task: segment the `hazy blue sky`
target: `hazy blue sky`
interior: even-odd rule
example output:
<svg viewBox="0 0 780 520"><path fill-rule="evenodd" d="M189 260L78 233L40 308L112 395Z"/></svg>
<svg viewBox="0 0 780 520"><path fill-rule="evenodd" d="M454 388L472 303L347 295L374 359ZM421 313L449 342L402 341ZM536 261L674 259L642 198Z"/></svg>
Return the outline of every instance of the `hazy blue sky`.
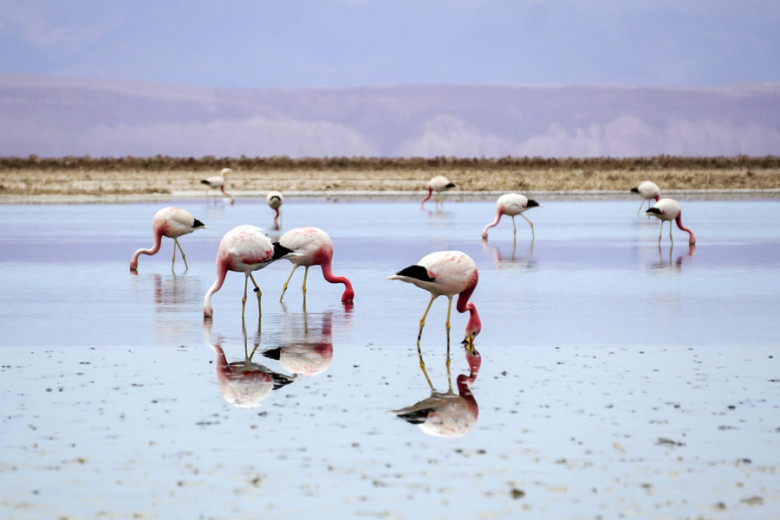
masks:
<svg viewBox="0 0 780 520"><path fill-rule="evenodd" d="M780 3L776 0L303 0L274 1L240 0L200 0L175 2L156 0L111 1L99 0L0 0L0 73L22 73L225 87L361 86L379 84L571 84L635 86L723 85L780 82Z"/></svg>

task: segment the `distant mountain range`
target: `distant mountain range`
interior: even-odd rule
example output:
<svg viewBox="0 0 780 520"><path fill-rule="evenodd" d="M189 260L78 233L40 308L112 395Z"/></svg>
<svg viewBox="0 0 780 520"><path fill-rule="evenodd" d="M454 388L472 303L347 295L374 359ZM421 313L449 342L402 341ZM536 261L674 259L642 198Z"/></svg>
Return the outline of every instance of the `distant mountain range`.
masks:
<svg viewBox="0 0 780 520"><path fill-rule="evenodd" d="M457 85L451 86L375 86L356 88L254 89L223 89L31 76L0 75L0 156L42 156L90 155L94 157L163 155L187 157L262 156L317 157L347 156L396 157L420 156L489 157L520 156L571 157L678 155L687 156L780 155L780 85L742 86L723 88L639 88L580 86Z"/></svg>

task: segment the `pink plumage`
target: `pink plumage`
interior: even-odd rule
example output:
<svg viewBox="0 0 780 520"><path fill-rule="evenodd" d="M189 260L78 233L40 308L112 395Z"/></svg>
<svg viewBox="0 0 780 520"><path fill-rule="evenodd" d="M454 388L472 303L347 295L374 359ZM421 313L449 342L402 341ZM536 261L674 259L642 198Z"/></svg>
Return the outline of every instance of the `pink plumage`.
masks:
<svg viewBox="0 0 780 520"><path fill-rule="evenodd" d="M138 249L132 256L129 267L132 272L137 270L139 256L143 254L152 256L157 253L161 246L161 241L163 236L174 239L174 243L172 263L172 269L175 262L177 246L180 251L183 260L187 269L188 267L185 254L178 241L177 238L183 235L188 234L197 229L205 228L204 224L200 221L196 219L189 213L182 209L174 207L166 207L159 210L153 218L153 244L152 248L146 249Z"/></svg>

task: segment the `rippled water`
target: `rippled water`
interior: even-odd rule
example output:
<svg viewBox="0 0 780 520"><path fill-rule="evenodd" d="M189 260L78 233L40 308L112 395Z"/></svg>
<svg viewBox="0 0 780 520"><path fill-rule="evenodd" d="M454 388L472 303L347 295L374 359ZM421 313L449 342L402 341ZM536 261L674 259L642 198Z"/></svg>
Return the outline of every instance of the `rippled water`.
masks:
<svg viewBox="0 0 780 520"><path fill-rule="evenodd" d="M482 244L479 231L494 217L494 202L447 202L443 211L420 210L417 201L287 200L278 235L298 225L317 225L330 233L335 245L333 272L351 278L356 294L354 307L340 304L341 287L324 282L317 267L310 270L305 312L300 289L302 270L297 271L281 305L277 298L292 266L284 259L257 274L263 293L263 318L259 328L254 297L247 302L247 321L241 321L242 276L232 272L214 299L214 322L202 322L201 302L215 275L214 259L221 234L241 222L269 227L274 219L263 201L243 199L231 206L175 201L209 226L181 239L190 268L171 264L172 241L165 239L158 255L141 257L137 276L127 271L134 249L151 246L151 217L163 204L0 206L0 278L4 291L0 345L3 401L0 512L17 518L109 516L166 518L292 516L393 518L475 516L509 518L527 510L536 517L774 517L780 502L777 342L780 277L780 233L777 200L683 200L683 219L699 238L694 250L679 229L671 246L666 228L659 247L657 221L636 216L636 200L549 200L526 214L535 223L536 241L524 220L517 218L517 242L513 245L511 220L505 219ZM459 438L434 437L436 419L416 426L389 413L432 397L431 389L420 367L416 346L417 325L429 298L423 290L385 278L434 250L459 249L473 257L481 272L474 298L484 325L476 345L483 363L476 374L460 344L467 319L453 310L450 378L446 368L445 299L435 302L420 345L442 423ZM460 376L477 376L471 386L457 385Z"/></svg>

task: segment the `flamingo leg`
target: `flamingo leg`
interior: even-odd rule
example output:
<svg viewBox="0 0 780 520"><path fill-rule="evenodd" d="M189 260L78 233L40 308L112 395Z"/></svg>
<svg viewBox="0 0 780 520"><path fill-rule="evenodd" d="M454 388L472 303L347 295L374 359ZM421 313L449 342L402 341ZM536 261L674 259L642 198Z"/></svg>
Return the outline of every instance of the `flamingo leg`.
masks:
<svg viewBox="0 0 780 520"><path fill-rule="evenodd" d="M172 270L173 272L175 262L176 254L176 238L174 238L173 254L172 259Z"/></svg>
<svg viewBox="0 0 780 520"><path fill-rule="evenodd" d="M637 214L638 215L640 214L643 207L646 199L642 199Z"/></svg>
<svg viewBox="0 0 780 520"><path fill-rule="evenodd" d="M425 363L423 359L419 341L418 339L417 346L419 362L420 367L432 392L435 390L425 368Z"/></svg>
<svg viewBox="0 0 780 520"><path fill-rule="evenodd" d="M185 265L185 269L188 270L188 265L186 260L186 256L180 244L177 239L178 238L174 238L174 245L175 243L174 252L174 261L175 259L175 254L176 246L178 247Z"/></svg>
<svg viewBox="0 0 780 520"><path fill-rule="evenodd" d="M243 296L242 301L242 321L244 320L245 312L245 306L247 298L247 287L249 274L245 272L245 284Z"/></svg>
<svg viewBox="0 0 780 520"><path fill-rule="evenodd" d="M663 222L661 219L660 223L661 227L660 228L658 241L660 242L662 238L663 228Z"/></svg>
<svg viewBox="0 0 780 520"><path fill-rule="evenodd" d="M298 266L297 264L293 264L293 268L291 272L283 286L283 290L281 294L280 299L279 301L282 302L283 297L287 289L289 282Z"/></svg>
<svg viewBox="0 0 780 520"><path fill-rule="evenodd" d="M513 226L513 232L516 239L516 227L515 216L512 216Z"/></svg>
<svg viewBox="0 0 780 520"><path fill-rule="evenodd" d="M449 379L450 373L450 327L451 329L450 323L451 307L452 301L452 297L448 297L448 307L446 323L447 349L446 365L448 377Z"/></svg>
<svg viewBox="0 0 780 520"><path fill-rule="evenodd" d="M450 365L451 367L450 350L450 337L448 333L447 338L447 343L446 362L446 366L448 382L448 392L452 392L451 372Z"/></svg>
<svg viewBox="0 0 780 520"><path fill-rule="evenodd" d="M672 232L673 228L672 221L670 221L669 232L670 241L674 242L673 241Z"/></svg>
<svg viewBox="0 0 780 520"><path fill-rule="evenodd" d="M533 224L525 215L521 213L520 215L529 223L532 233L532 237L535 241L534 225Z"/></svg>
<svg viewBox="0 0 780 520"><path fill-rule="evenodd" d="M422 331L425 324L425 319L430 309L432 304L436 297L436 295L432 295L428 305L420 321L420 324L418 334L418 345L421 338Z"/></svg>
<svg viewBox="0 0 780 520"><path fill-rule="evenodd" d="M252 280L252 281L255 287L254 291L257 293L258 307L259 319L262 315L261 306L261 302L262 292L260 288L253 277L253 276L250 271L247 276Z"/></svg>
<svg viewBox="0 0 780 520"><path fill-rule="evenodd" d="M307 278L309 267L311 266L305 266L305 271L302 288L303 295L305 301L306 290L307 292L306 285Z"/></svg>

